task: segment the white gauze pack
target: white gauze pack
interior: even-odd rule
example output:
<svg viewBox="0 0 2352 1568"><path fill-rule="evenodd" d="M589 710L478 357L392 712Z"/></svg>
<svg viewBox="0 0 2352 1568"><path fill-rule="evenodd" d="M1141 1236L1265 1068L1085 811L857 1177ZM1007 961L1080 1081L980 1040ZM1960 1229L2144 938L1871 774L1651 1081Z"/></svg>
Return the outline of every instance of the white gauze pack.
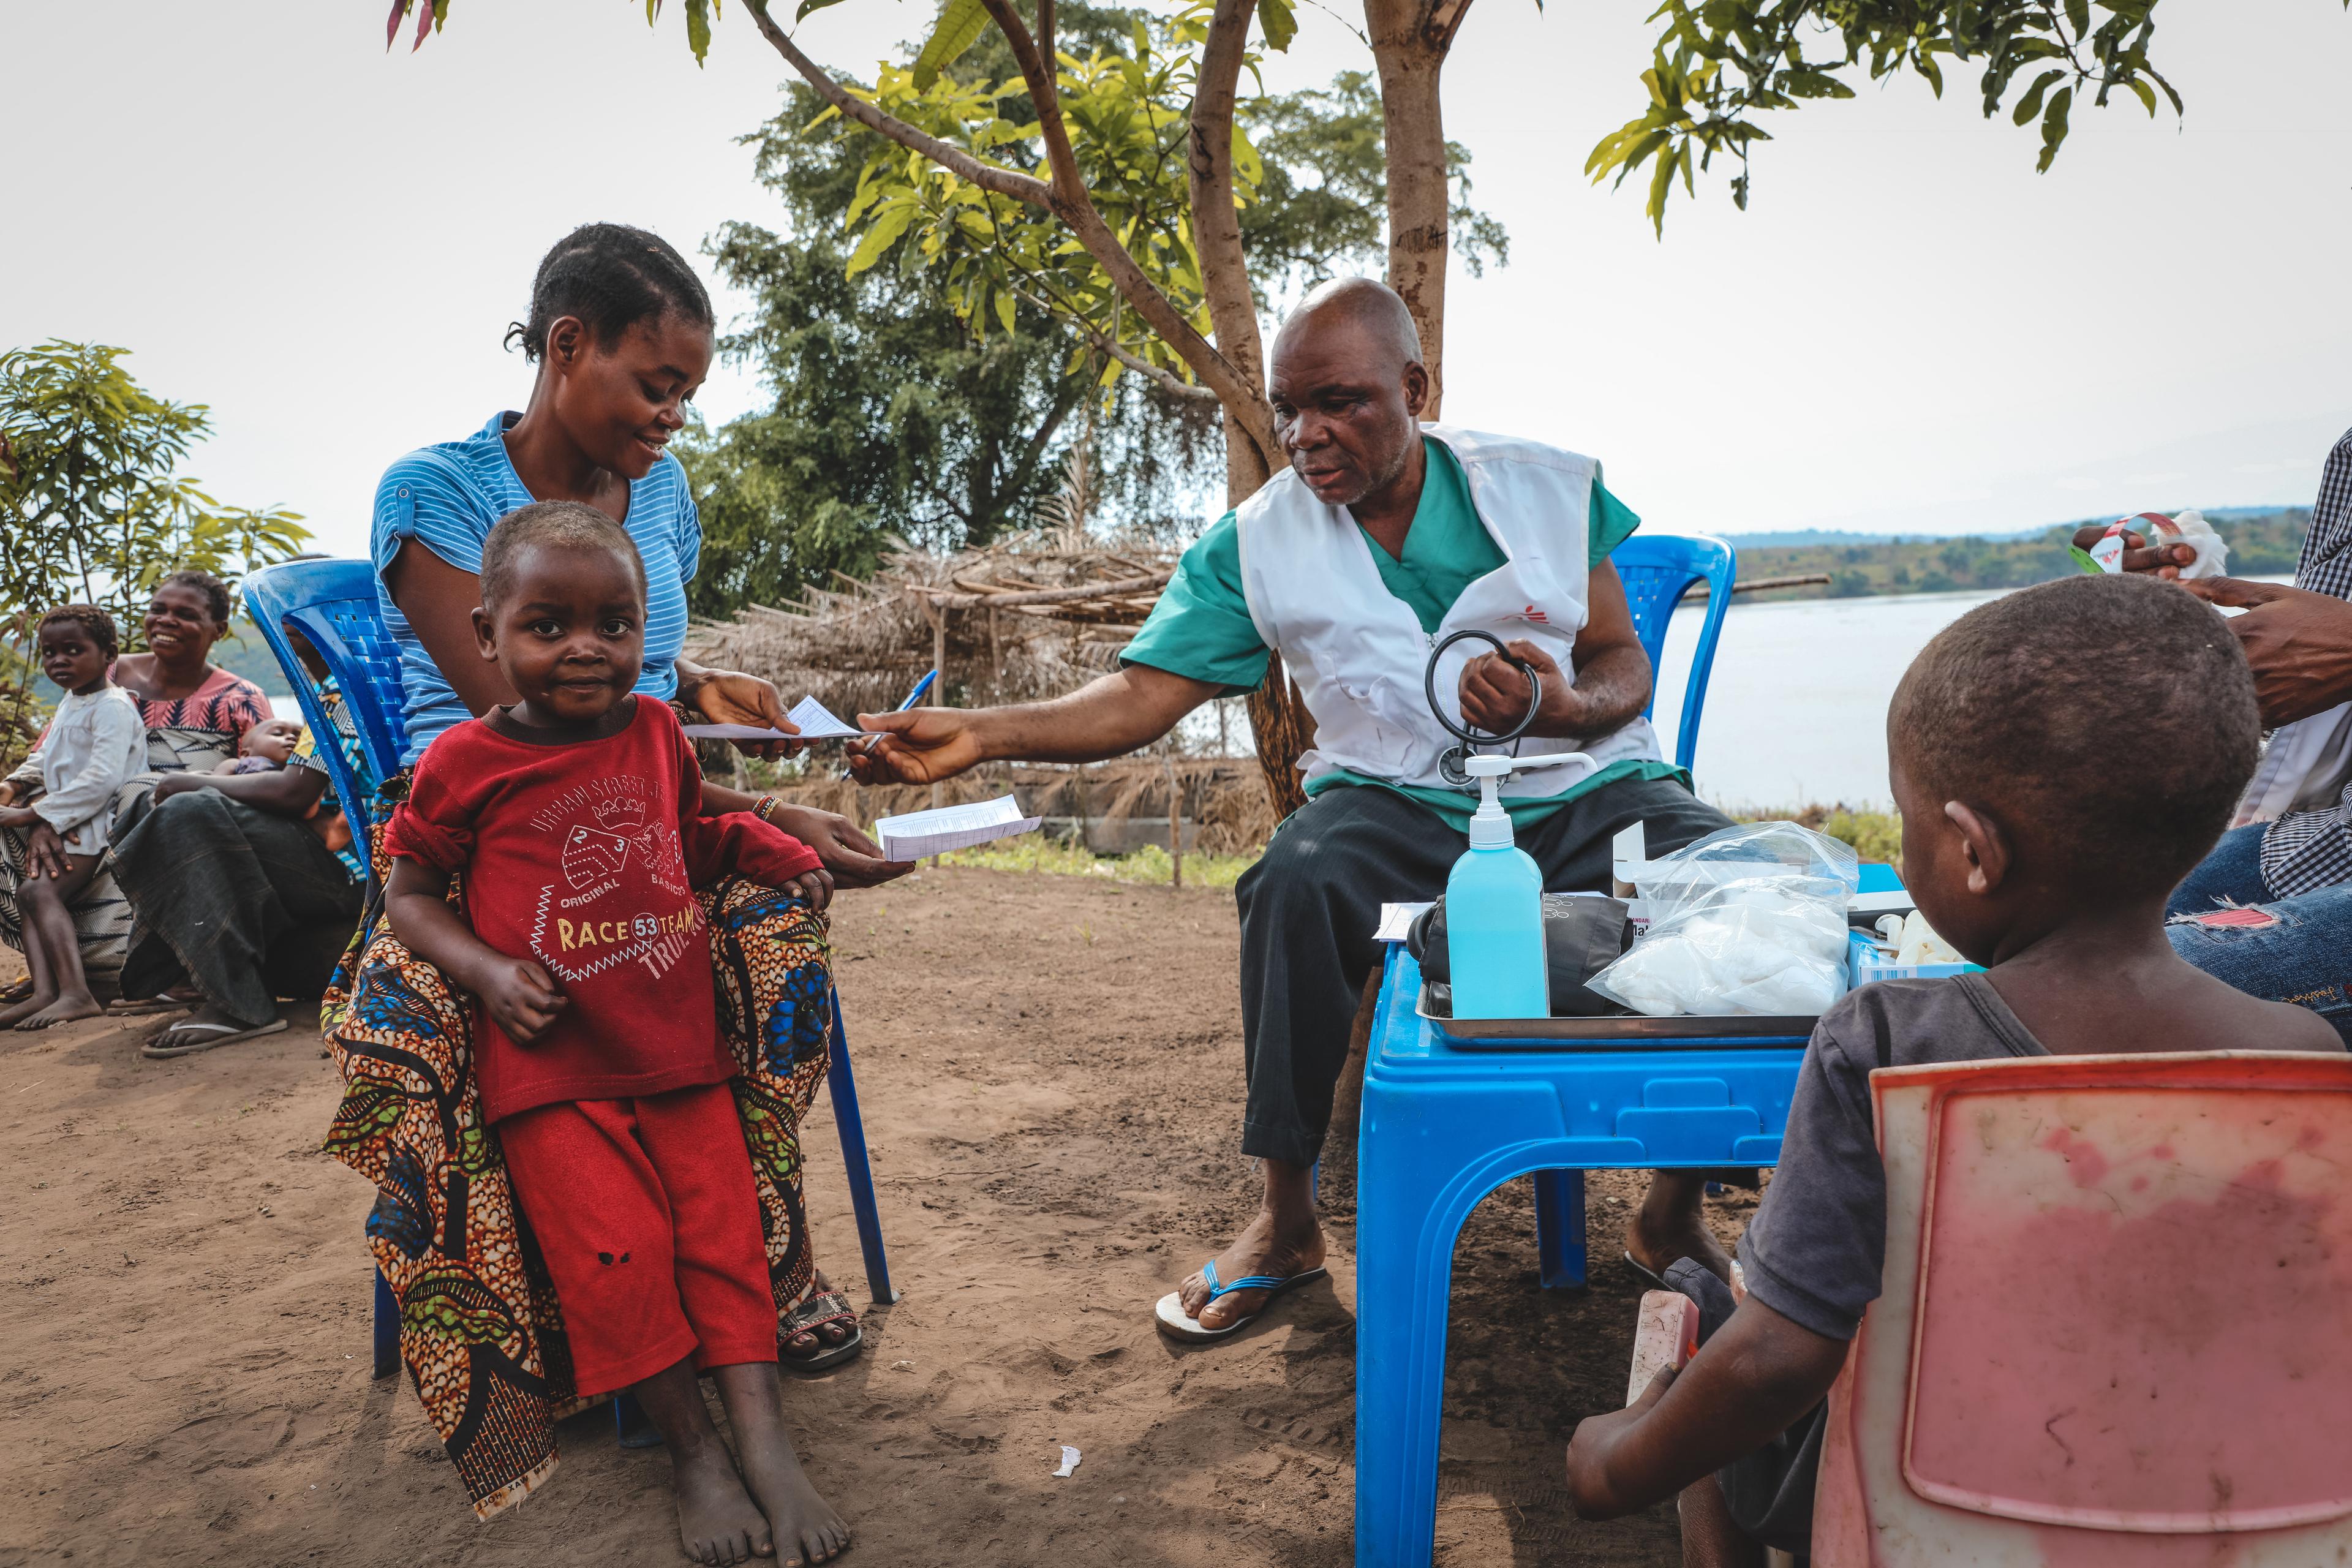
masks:
<svg viewBox="0 0 2352 1568"><path fill-rule="evenodd" d="M1650 924L1631 949L1587 982L1591 989L1649 1016L1739 1015L1813 1016L1826 1010L1846 991L1847 900L1858 880L1853 849L1792 823L1760 823L1721 829L1661 862L1657 879L1641 889L1651 911Z"/></svg>

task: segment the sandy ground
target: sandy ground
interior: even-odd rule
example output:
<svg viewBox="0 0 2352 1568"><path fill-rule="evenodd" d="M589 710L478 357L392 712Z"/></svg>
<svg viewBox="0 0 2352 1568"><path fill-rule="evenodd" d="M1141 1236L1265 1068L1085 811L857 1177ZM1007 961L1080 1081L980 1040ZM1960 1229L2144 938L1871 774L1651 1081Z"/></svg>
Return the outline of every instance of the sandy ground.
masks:
<svg viewBox="0 0 2352 1568"><path fill-rule="evenodd" d="M1336 1148L1324 1168L1334 1276L1233 1342L1181 1350L1152 1331L1149 1305L1239 1226L1255 1204L1251 1173L1234 1147L1243 1087L1231 896L953 868L844 899L835 914L840 972L899 1303L869 1308L828 1107L805 1130L819 1256L866 1311L866 1355L824 1379L787 1384L801 1452L859 1533L850 1563L1336 1568L1352 1558L1352 1156ZM304 1006L286 1034L173 1062L144 1061L135 1047L159 1020L93 1021L38 1036L0 1034L0 1558L20 1563L677 1563L661 1452L622 1452L601 1410L566 1425L562 1468L532 1500L478 1525L404 1380L370 1381L363 1222L372 1190L318 1148L338 1087ZM1449 1566L1676 1563L1670 1510L1601 1527L1574 1520L1559 1482L1561 1447L1579 1416L1620 1401L1638 1289L1620 1264L1601 1265L1588 1293L1539 1289L1527 1184L1498 1192L1472 1217L1457 1250L1436 1562ZM1609 1258L1636 1178L1595 1178L1594 1252ZM1052 1479L1062 1443L1084 1451L1075 1477ZM1738 1198L1714 1215L1727 1232L1745 1217Z"/></svg>

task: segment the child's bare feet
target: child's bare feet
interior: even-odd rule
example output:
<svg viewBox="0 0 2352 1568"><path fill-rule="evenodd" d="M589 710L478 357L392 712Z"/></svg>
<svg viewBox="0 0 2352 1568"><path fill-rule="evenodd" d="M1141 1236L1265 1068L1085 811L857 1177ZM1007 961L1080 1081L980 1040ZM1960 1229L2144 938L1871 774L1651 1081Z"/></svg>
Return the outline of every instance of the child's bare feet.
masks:
<svg viewBox="0 0 2352 1568"><path fill-rule="evenodd" d="M13 1027L20 1021L30 1017L52 1005L57 999L53 993L45 994L37 988L28 994L4 1009L0 1009L0 1027Z"/></svg>
<svg viewBox="0 0 2352 1568"><path fill-rule="evenodd" d="M773 1361L719 1366L712 1373L727 1413L745 1484L772 1529L767 1541L756 1542L763 1555L772 1551L780 1568L824 1563L839 1555L852 1542L850 1530L812 1484L800 1465L782 1419L779 1368Z"/></svg>
<svg viewBox="0 0 2352 1568"><path fill-rule="evenodd" d="M102 1016L104 1010L90 993L83 992L77 994L62 995L47 1005L14 1021L12 1026L20 1031L36 1031L58 1024Z"/></svg>
<svg viewBox="0 0 2352 1568"><path fill-rule="evenodd" d="M852 1539L847 1526L811 1484L781 1426L768 1433L746 1434L739 1428L736 1434L744 1479L772 1531L772 1550L781 1568L826 1563L846 1549Z"/></svg>
<svg viewBox="0 0 2352 1568"><path fill-rule="evenodd" d="M769 1536L768 1523L740 1479L723 1444L714 1435L709 1442L671 1446L673 1485L682 1550L691 1561L719 1568L751 1563Z"/></svg>

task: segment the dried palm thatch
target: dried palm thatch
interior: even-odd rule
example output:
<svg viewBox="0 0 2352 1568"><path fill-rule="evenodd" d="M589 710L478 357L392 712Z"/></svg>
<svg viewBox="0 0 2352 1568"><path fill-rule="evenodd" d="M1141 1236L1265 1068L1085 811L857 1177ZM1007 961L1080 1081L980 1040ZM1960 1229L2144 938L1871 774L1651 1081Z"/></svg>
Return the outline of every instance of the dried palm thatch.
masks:
<svg viewBox="0 0 2352 1568"><path fill-rule="evenodd" d="M835 587L812 589L795 605L751 607L729 621L700 623L689 636L690 658L768 678L791 700L810 691L842 717L894 708L927 668L941 670L933 700L961 706L1018 701L1061 694L1115 667L1118 654L1148 615L1176 565L1174 552L1087 531L1081 497L1069 511L1081 526L1042 529L982 548L940 555L899 542L873 579L862 582L838 574Z"/></svg>

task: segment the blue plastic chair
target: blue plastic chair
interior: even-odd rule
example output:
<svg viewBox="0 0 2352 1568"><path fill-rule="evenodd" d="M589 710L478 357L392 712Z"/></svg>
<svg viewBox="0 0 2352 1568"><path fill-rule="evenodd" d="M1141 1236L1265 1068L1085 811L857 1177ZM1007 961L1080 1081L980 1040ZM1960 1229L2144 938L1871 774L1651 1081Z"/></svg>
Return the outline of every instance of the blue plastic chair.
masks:
<svg viewBox="0 0 2352 1568"><path fill-rule="evenodd" d="M1638 636L1654 670L1662 668L1663 647L1673 611L1693 585L1704 580L1710 590L1685 690L1677 734L1676 764L1687 770L1692 765L1703 707L1719 637L1730 604L1736 571L1736 552L1727 542L1711 537L1637 534L1619 545L1610 558L1622 582ZM1654 685L1651 702L1643 714L1650 718L1655 700Z"/></svg>
<svg viewBox="0 0 2352 1568"><path fill-rule="evenodd" d="M1622 543L1610 556L1623 584L1637 633L1654 671L1662 669L1664 643L1674 609L1693 585L1703 581L1708 584L1708 604L1695 647L1680 719L1675 762L1685 770L1692 766L1706 690L1736 574L1736 551L1727 542L1709 537L1638 534ZM1534 1183L1540 1278L1547 1288L1581 1288L1586 1279L1584 1180L1581 1169L1536 1172ZM1643 712L1648 718L1655 701L1655 682L1651 700Z"/></svg>
<svg viewBox="0 0 2352 1568"><path fill-rule="evenodd" d="M243 595L248 615L277 658L315 735L332 733L317 686L293 649L287 629L299 630L340 687L370 766L383 780L397 774L407 742L401 716L398 655L378 605L374 569L365 561L320 559L285 563L257 571L244 579ZM887 1304L898 1299L889 1278L865 1134L836 990L832 999L834 1036L828 1079L872 1300ZM339 746L327 742L317 748L352 826L355 847L375 880L368 852L368 804L374 795L353 775ZM380 1271L373 1290L373 1371L376 1377L391 1376L399 1367L397 1304Z"/></svg>

